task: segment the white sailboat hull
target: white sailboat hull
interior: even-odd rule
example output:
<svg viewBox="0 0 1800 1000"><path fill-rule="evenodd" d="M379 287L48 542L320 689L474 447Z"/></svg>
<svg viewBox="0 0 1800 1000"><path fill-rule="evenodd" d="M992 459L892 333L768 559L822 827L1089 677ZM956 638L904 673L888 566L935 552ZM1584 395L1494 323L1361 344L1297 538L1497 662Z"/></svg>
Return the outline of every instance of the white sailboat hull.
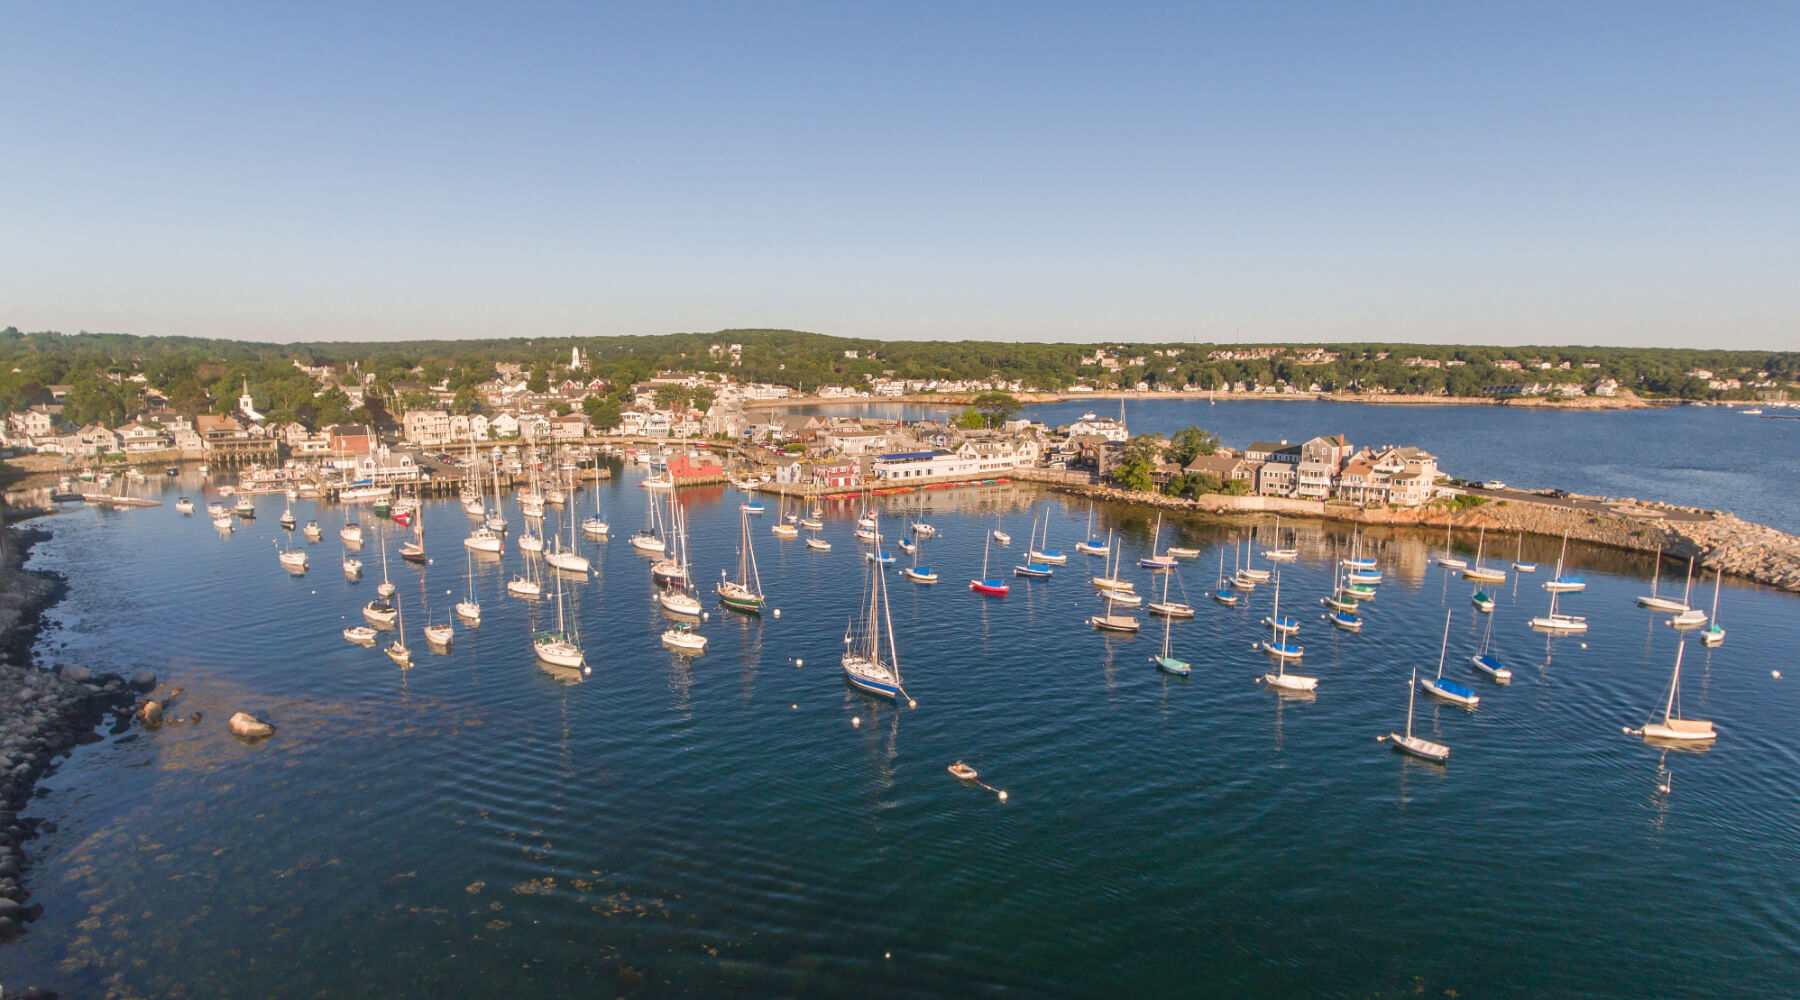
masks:
<svg viewBox="0 0 1800 1000"><path fill-rule="evenodd" d="M541 639L534 642L534 650L537 657L546 663L556 666L579 668L585 666L585 660L580 648L570 643L556 639Z"/></svg>
<svg viewBox="0 0 1800 1000"><path fill-rule="evenodd" d="M1449 747L1414 736L1407 736L1399 734L1390 734L1389 738L1396 751L1429 761L1441 763L1445 762L1450 752Z"/></svg>
<svg viewBox="0 0 1800 1000"><path fill-rule="evenodd" d="M1544 630L1569 632L1586 631L1588 626L1585 618L1581 617L1557 614L1535 617L1530 620L1531 627Z"/></svg>

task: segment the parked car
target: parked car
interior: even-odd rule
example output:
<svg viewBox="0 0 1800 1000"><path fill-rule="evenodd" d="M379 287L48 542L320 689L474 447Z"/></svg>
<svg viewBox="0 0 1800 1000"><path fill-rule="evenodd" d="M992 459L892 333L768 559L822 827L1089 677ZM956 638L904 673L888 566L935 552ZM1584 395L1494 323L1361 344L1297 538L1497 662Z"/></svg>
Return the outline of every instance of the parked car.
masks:
<svg viewBox="0 0 1800 1000"><path fill-rule="evenodd" d="M1497 490L1506 489L1506 483L1496 480L1485 481L1481 484L1484 489Z"/></svg>

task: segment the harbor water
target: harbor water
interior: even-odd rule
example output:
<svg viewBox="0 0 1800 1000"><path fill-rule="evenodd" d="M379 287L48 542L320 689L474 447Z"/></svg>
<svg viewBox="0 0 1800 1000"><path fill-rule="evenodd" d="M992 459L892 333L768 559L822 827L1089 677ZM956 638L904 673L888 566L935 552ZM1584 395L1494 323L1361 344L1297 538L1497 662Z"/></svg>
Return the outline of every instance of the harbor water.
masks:
<svg viewBox="0 0 1800 1000"><path fill-rule="evenodd" d="M417 627L446 619L467 588L466 517L453 500L425 504L426 567L398 560L399 532L366 510L296 501L294 513L325 528L303 577L280 569L279 496L229 536L172 508L176 495L202 496L196 476L164 484L160 509L68 511L32 559L71 583L38 644L39 662L156 673L182 690L164 727L112 736L67 759L31 812L57 827L32 843L31 887L47 915L1 951L3 979L85 996L251 997L705 995L1760 996L1790 994L1800 945L1800 781L1794 723L1800 702L1796 597L1726 580L1719 604L1727 642L1709 650L1687 633L1681 706L1722 733L1715 747L1665 751L1625 735L1662 702L1682 635L1632 600L1650 588L1650 557L1577 547L1569 562L1590 586L1560 603L1592 624L1586 635L1546 636L1526 624L1546 609L1556 545L1528 538L1522 554L1540 568L1495 586L1491 649L1515 675L1498 687L1469 668L1489 620L1469 604L1474 585L1431 564L1444 539L1427 531L1362 536L1386 574L1356 636L1327 628L1319 601L1354 540L1337 525L1281 522L1300 559L1279 568L1281 613L1300 621L1301 672L1321 679L1314 697L1283 697L1258 684L1274 588L1263 584L1230 609L1206 599L1221 569L1272 544L1270 520L1157 520L1140 509L1076 506L1025 485L936 490L880 498L894 629L911 708L853 692L836 665L868 575L851 502L827 504L827 553L770 534L778 503L750 524L769 612L749 617L718 607L712 584L737 566L741 493L726 487L682 491L709 650L691 661L664 650L646 562L627 543L652 497L631 468L600 489L613 540L577 542L596 569L562 584L593 673L550 670L533 660L530 637L556 621L554 572L540 602L507 596L503 584L524 569L516 504L505 554L472 560L481 627L458 627L448 654L429 653ZM1194 666L1186 680L1156 671L1163 621L1138 608L1139 636L1094 632L1096 558L1074 553L1092 517L1098 537L1115 536L1139 593L1159 594L1162 580L1135 565L1158 541L1201 549L1170 583L1198 612L1171 627L1173 653ZM1411 672L1436 673L1446 611L1451 620L1444 674L1481 694L1474 711L1419 698L1414 731L1452 748L1445 767L1404 758L1376 739L1404 726ZM410 671L340 636L381 581L384 544L415 657ZM1070 561L1046 581L1012 577L1036 517ZM910 584L894 538L917 517L939 529L920 554L943 582ZM337 531L353 512L370 532L361 581L344 579ZM1015 539L987 556L1012 593L989 599L968 591L994 527ZM275 723L274 738L245 744L223 730L240 709ZM594 511L595 493L584 489L550 529ZM1506 568L1517 543L1489 536L1485 561ZM1007 798L946 773L960 759ZM1668 562L1658 589L1682 591L1684 566ZM1694 582L1694 605L1711 608L1711 579Z"/></svg>

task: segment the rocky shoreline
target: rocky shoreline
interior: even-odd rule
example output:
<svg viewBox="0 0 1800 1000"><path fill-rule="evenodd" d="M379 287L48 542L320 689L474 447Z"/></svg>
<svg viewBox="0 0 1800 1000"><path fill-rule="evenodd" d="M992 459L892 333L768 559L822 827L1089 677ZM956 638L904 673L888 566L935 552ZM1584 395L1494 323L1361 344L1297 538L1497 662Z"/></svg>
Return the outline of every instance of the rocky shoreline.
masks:
<svg viewBox="0 0 1800 1000"><path fill-rule="evenodd" d="M154 675L143 674L129 682L116 674L95 674L83 667L61 665L55 670L41 669L31 661L31 648L41 627L44 612L62 598L67 586L58 575L24 570L31 547L49 535L41 530L0 527L0 943L17 936L42 913L42 905L30 903L31 892L23 883L30 859L26 846L33 837L54 828L22 815L38 792L38 779L53 773L77 746L102 741L98 729L110 719L114 733L130 727L138 691L155 687ZM22 990L20 996L49 996L41 991Z"/></svg>
<svg viewBox="0 0 1800 1000"><path fill-rule="evenodd" d="M1441 504L1418 508L1362 508L1348 503L1251 496L1211 495L1195 499L1180 499L1100 485L1051 485L1057 491L1099 501L1215 515L1279 514L1285 517L1321 519L1362 525L1443 527L1447 521L1460 530L1485 527L1492 531L1560 538L1637 552L1662 552L1676 558L1694 557L1697 570L1714 571L1794 593L1800 593L1800 538L1760 524L1744 521L1732 514L1625 501L1607 503L1600 498L1572 498L1586 507L1513 500L1491 501L1460 510Z"/></svg>

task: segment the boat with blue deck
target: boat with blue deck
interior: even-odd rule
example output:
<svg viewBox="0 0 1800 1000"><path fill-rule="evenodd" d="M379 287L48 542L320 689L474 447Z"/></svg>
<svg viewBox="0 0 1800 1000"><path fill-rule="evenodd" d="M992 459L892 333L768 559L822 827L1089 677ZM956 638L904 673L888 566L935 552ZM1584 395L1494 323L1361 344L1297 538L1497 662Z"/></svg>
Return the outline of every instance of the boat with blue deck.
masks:
<svg viewBox="0 0 1800 1000"><path fill-rule="evenodd" d="M1418 683L1421 688L1434 697L1466 707L1473 708L1479 703L1479 697L1473 690L1455 682L1444 679L1442 674L1447 648L1448 633L1453 613L1447 609L1445 626L1437 674L1430 678L1419 678Z"/></svg>
<svg viewBox="0 0 1800 1000"><path fill-rule="evenodd" d="M1352 613L1334 610L1327 613L1326 617L1332 625L1344 630L1354 632L1360 632L1363 623L1361 618Z"/></svg>

